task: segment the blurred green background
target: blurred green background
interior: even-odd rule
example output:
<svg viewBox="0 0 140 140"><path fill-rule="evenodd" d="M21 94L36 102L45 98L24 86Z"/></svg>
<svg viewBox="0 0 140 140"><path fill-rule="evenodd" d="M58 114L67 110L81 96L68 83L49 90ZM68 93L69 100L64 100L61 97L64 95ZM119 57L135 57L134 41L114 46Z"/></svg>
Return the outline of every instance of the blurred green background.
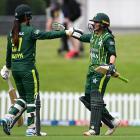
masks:
<svg viewBox="0 0 140 140"><path fill-rule="evenodd" d="M56 91L79 92L84 92L84 88L87 70L89 62L89 44L84 44L85 48L85 52L83 56L80 58L69 60L64 59L64 57L57 54L57 49L60 45L60 43L59 39L54 39L56 40L50 40L38 41L37 44L37 67L39 72L40 78L40 91ZM140 92L140 84L139 86L140 80L140 72L139 74L140 66L140 62L139 58L140 54L140 40L139 42L140 34L138 33L132 33L134 34L127 33L124 33L120 34L115 34L116 38L117 60L116 64L118 72L120 72L122 76L124 76L129 79L129 83L125 83L118 79L114 78L111 79L108 85L107 90L106 92L113 93L131 93L135 93ZM0 69L5 64L6 42L6 36L1 36L0 39ZM6 81L4 81L0 76L0 91L2 90L6 90L8 89Z"/></svg>
<svg viewBox="0 0 140 140"><path fill-rule="evenodd" d="M14 11L16 6L22 3L23 4L27 4L31 7L33 15L40 15L45 14L46 7L48 7L50 3L50 0L1 0L0 3L1 1L0 6L0 15L14 15Z"/></svg>

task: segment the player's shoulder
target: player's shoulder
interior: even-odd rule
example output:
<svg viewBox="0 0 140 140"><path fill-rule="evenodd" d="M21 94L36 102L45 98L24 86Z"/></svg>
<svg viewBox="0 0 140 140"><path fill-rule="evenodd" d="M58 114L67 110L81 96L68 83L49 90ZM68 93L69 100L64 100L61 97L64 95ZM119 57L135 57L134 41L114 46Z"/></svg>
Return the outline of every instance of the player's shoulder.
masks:
<svg viewBox="0 0 140 140"><path fill-rule="evenodd" d="M30 25L31 26L26 26L25 29L26 30L29 32L33 32L31 31L35 28L34 27Z"/></svg>
<svg viewBox="0 0 140 140"><path fill-rule="evenodd" d="M32 33L33 35L36 29L34 26L30 25L31 26L25 26L22 31L23 31L25 36L27 36L25 37L29 36L27 37L32 36Z"/></svg>
<svg viewBox="0 0 140 140"><path fill-rule="evenodd" d="M38 34L40 31L40 29L39 29L34 26L29 26L29 29L32 34Z"/></svg>
<svg viewBox="0 0 140 140"><path fill-rule="evenodd" d="M105 41L109 39L114 40L114 38L113 34L107 31L103 34L103 40Z"/></svg>
<svg viewBox="0 0 140 140"><path fill-rule="evenodd" d="M110 33L108 32L106 32L103 39L104 44L106 44L108 46L114 46L115 44L114 36Z"/></svg>

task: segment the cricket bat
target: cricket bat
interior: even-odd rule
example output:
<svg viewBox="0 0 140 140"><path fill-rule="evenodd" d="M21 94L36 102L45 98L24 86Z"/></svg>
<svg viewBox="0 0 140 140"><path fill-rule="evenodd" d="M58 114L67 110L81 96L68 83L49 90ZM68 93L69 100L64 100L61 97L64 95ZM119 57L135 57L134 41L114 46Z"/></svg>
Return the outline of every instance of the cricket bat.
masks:
<svg viewBox="0 0 140 140"><path fill-rule="evenodd" d="M98 73L106 74L109 68L110 67L106 65L104 66L100 66L96 68L95 67L95 71L100 72ZM120 75L120 73L116 72L112 75L112 76L121 80L127 83L128 83L129 80L126 78Z"/></svg>
<svg viewBox="0 0 140 140"><path fill-rule="evenodd" d="M9 95L11 103L11 104L15 104L15 102L17 98L16 92L15 89L14 89L12 84L9 78L8 78L7 82L9 87ZM23 125L23 118L21 115L20 117L17 121L17 126L19 127Z"/></svg>

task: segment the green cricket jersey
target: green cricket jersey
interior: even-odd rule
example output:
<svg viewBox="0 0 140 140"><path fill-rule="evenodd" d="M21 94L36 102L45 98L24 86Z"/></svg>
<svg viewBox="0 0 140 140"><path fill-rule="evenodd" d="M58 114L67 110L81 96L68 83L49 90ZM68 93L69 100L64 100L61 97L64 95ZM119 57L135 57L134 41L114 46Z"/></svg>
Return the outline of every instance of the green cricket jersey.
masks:
<svg viewBox="0 0 140 140"><path fill-rule="evenodd" d="M80 37L80 41L87 42L91 43L90 44L90 66L94 66L94 67L98 66L102 64L108 64L110 59L111 54L116 56L115 44L114 37L114 36L107 31L106 30L100 35L95 34L97 33L89 34L85 34Z"/></svg>
<svg viewBox="0 0 140 140"><path fill-rule="evenodd" d="M11 32L8 36L7 46L7 50L6 63L7 68L11 68L14 71L21 71L33 69L35 66L36 47L36 40L39 39L41 40L46 39L52 39L61 37L66 35L65 31L56 31L44 32L34 28L32 26L28 26L24 24L21 24L21 29L19 33L19 45L17 48L12 42L12 36Z"/></svg>

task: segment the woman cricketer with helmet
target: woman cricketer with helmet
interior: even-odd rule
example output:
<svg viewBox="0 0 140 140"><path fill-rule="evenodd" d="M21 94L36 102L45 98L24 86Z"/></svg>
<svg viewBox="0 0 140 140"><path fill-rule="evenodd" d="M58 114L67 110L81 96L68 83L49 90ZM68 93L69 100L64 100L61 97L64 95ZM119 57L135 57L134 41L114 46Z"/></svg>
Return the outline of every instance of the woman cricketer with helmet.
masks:
<svg viewBox="0 0 140 140"><path fill-rule="evenodd" d="M111 75L116 71L115 64L116 57L115 42L114 37L110 29L109 28L110 24L110 20L108 16L106 14L102 13L97 13L89 22L88 26L90 31L91 31L91 34L84 34L81 30L72 28L74 29L73 30L72 36L78 39L83 42L87 42L90 43L90 62L88 70L85 88L85 96L80 97L80 101L91 111L90 126L88 131L84 132L85 137L86 136L95 135L99 135L100 133L100 129L101 121L105 123L109 128L105 134L106 135L110 135L114 132L116 127L119 125L120 121L117 119L111 116L108 111L105 107L104 101L103 99L106 87L109 81ZM102 65L108 65L109 69L106 75L99 73L95 71L96 68Z"/></svg>
<svg viewBox="0 0 140 140"><path fill-rule="evenodd" d="M26 131L26 136L35 136L36 134L35 117L35 99L39 92L39 78L35 63L36 51L36 42L38 39L40 40L58 38L66 35L70 35L70 33L68 30L60 31L51 31L47 32L41 31L35 28L30 25L30 21L32 17L32 13L30 7L27 5L23 4L16 7L15 12L15 18L12 30L9 34L7 40L7 46L6 65L2 68L1 73L1 75L4 79L8 79L11 70L19 95L20 98L16 100L16 102L9 110L9 111L2 120L3 127L3 131L8 135L10 135L10 131L18 116L21 115L27 108L27 125L28 127ZM46 135L46 133L41 133L41 135Z"/></svg>

